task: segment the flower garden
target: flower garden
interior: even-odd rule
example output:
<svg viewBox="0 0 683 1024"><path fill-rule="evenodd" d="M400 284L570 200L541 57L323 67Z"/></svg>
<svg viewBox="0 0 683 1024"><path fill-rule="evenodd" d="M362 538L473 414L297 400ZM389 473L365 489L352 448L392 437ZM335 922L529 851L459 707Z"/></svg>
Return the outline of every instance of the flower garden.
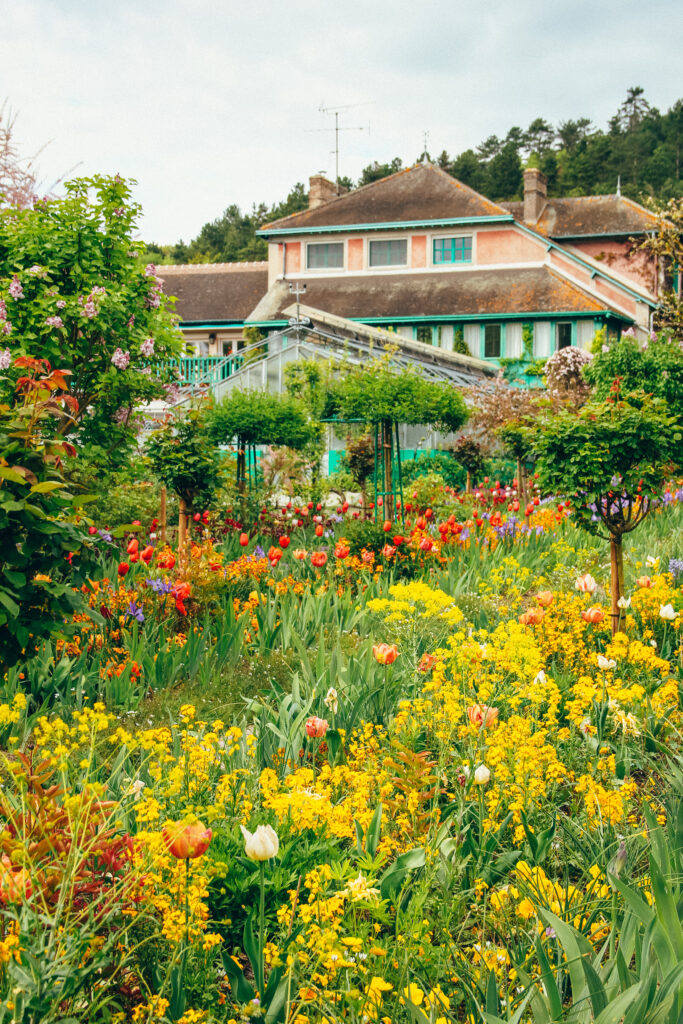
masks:
<svg viewBox="0 0 683 1024"><path fill-rule="evenodd" d="M535 396L501 382L467 399L378 365L326 382L300 366L288 398L250 396L172 416L142 445L124 433L125 375L136 375L128 416L157 389L173 390L162 363L153 375L155 322L165 312L158 277L128 255L122 182L100 183L103 216L126 264L126 295L94 276L73 286L38 263L27 221L21 250L31 267L2 268L5 335L0 440L0 655L3 691L0 706L0 1022L218 1024L241 1021L519 1024L676 1022L683 1008L683 704L683 493L680 421L681 346L673 335L598 343L594 361L568 385L549 371ZM349 421L370 405L386 455L391 420L471 428L451 450L402 468L350 434L346 477L336 492L316 475L321 430L331 406ZM64 329L71 316L82 325L70 369L30 351L29 339ZM85 343L89 328L112 338L94 382ZM272 444L256 471L249 451ZM279 474L268 488L267 467L279 458ZM14 238L18 219L8 218L2 231Z"/></svg>

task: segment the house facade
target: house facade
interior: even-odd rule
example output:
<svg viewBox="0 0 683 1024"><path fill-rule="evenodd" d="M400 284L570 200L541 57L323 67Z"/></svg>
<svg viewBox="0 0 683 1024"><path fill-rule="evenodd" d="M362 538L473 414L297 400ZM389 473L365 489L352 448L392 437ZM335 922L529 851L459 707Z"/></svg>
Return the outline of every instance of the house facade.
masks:
<svg viewBox="0 0 683 1024"><path fill-rule="evenodd" d="M472 355L485 360L543 358L565 345L589 346L597 329L616 334L630 326L647 333L656 303L657 268L641 256L630 256L631 238L655 229L655 216L621 196L548 200L543 175L535 169L525 172L525 201L518 204L493 203L431 164L421 164L338 197L331 181L326 193L316 178L316 203L307 210L271 223L259 232L269 243L268 290L246 321L264 328L280 326L297 290L310 307L395 331L398 335L450 349L463 341Z"/></svg>
<svg viewBox="0 0 683 1024"><path fill-rule="evenodd" d="M310 180L309 209L264 226L259 233L268 243L268 260L263 263L160 267L168 293L177 295L181 329L195 354L213 357L235 353L247 325L270 333L287 325L295 301L331 315L392 331L397 336L450 351L467 349L472 356L488 361L541 359L570 344L589 348L597 329L615 335L630 327L645 336L657 303L658 269L652 259L635 250L633 241L656 229L656 216L622 195L548 199L544 175L532 168L524 172L524 202L496 204L431 164L422 163L342 195L333 183L318 174Z"/></svg>

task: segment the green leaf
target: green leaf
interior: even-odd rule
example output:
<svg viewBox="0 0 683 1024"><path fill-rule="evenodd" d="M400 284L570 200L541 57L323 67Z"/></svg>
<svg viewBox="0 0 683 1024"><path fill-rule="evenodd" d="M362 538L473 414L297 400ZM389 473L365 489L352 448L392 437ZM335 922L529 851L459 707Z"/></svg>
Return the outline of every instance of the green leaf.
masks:
<svg viewBox="0 0 683 1024"><path fill-rule="evenodd" d="M366 850L369 855L374 858L376 853L380 838L382 810L382 804L380 801L374 813L366 833L365 841Z"/></svg>
<svg viewBox="0 0 683 1024"><path fill-rule="evenodd" d="M5 590L0 589L0 602L6 609L13 618L18 618L20 611L20 606L9 596Z"/></svg>
<svg viewBox="0 0 683 1024"><path fill-rule="evenodd" d="M48 493L60 489L65 490L65 483L62 481L43 481L31 486L30 491L32 493Z"/></svg>
<svg viewBox="0 0 683 1024"><path fill-rule="evenodd" d="M24 476L9 466L0 466L0 479L4 479L14 483L27 484L28 482Z"/></svg>

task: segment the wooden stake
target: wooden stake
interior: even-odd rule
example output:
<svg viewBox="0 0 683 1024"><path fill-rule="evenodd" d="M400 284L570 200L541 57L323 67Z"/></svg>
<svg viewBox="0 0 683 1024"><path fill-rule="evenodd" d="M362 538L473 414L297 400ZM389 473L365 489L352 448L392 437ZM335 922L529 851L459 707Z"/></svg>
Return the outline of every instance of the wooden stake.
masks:
<svg viewBox="0 0 683 1024"><path fill-rule="evenodd" d="M166 486L162 484L160 495L160 534L162 544L166 544L167 540L167 493Z"/></svg>

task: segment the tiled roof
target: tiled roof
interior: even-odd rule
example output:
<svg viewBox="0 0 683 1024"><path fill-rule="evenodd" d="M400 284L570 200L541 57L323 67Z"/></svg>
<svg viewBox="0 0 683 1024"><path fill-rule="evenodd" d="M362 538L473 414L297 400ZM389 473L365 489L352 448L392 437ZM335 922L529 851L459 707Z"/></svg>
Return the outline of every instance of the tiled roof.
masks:
<svg viewBox="0 0 683 1024"><path fill-rule="evenodd" d="M590 295L547 267L504 270L474 270L455 273L393 274L311 278L306 279L306 304L339 316L362 319L492 315L511 315L528 313L595 312L607 308L605 302ZM277 280L247 318L257 322L282 319L284 311L292 302L288 281Z"/></svg>
<svg viewBox="0 0 683 1024"><path fill-rule="evenodd" d="M268 285L268 262L235 263L171 265L158 265L157 273L165 282L164 289L167 294L178 297L175 310L183 322L243 321L266 292Z"/></svg>
<svg viewBox="0 0 683 1024"><path fill-rule="evenodd" d="M489 216L505 216L508 212L499 205L487 199L434 165L425 163L416 165L340 196L316 208L287 216L263 226L262 231L332 226L391 223L399 221L416 221Z"/></svg>
<svg viewBox="0 0 683 1024"><path fill-rule="evenodd" d="M641 205L626 197L614 195L593 196L560 198L549 198L538 221L529 226L550 238L557 239L612 235L634 235L656 229L657 217ZM520 202L505 202L500 204L518 220L523 223L524 204Z"/></svg>

